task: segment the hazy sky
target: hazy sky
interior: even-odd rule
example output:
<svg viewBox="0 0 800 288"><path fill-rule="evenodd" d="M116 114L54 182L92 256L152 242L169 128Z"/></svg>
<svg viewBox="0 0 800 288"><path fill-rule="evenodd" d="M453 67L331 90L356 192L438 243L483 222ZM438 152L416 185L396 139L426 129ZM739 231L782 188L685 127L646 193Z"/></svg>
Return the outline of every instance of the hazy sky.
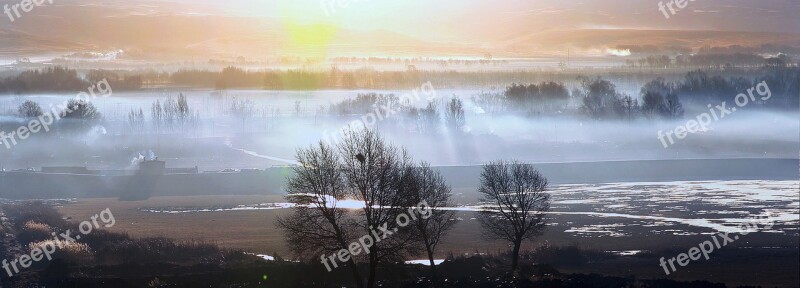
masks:
<svg viewBox="0 0 800 288"><path fill-rule="evenodd" d="M756 46L763 44L800 45L800 0L695 0L667 20L659 9L658 0L276 0L57 0L51 7L38 7L17 22L0 21L0 27L23 33L0 41L0 48L7 46L12 51L50 46L71 50L86 49L120 49L162 47L173 49L191 48L209 53L232 51L244 55L270 53L277 55L311 49L310 54L320 54L320 50L338 51L336 55L349 55L341 51L359 52L385 50L431 55L453 52L457 54L480 55L484 52L535 55L572 48L603 49L617 45L647 45L688 47L741 45ZM646 31L633 34L628 31L574 31L575 29L640 30L670 30L670 33ZM797 35L720 33L715 31L742 32L783 32ZM16 4L17 0L0 0L0 4ZM686 30L711 32L671 33Z"/></svg>
<svg viewBox="0 0 800 288"><path fill-rule="evenodd" d="M496 36L503 37L520 33L529 33L547 29L592 28L621 28L646 29L793 32L800 33L800 0L699 0L690 2L687 7L667 20L658 9L658 1L650 0L419 0L352 0L342 8L333 1L307 0L278 1L272 0L173 0L212 7L209 13L279 19L286 21L333 24L345 29L380 30L389 30L425 38L450 37L456 39L473 36L484 37ZM324 2L333 7L328 16L322 8Z"/></svg>

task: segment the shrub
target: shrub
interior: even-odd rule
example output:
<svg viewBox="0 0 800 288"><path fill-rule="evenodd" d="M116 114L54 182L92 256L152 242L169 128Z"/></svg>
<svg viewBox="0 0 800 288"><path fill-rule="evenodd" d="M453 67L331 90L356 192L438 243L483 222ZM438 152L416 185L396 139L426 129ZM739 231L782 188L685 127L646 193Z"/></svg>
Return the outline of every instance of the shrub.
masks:
<svg viewBox="0 0 800 288"><path fill-rule="evenodd" d="M60 259L68 263L85 264L91 263L93 260L93 255L88 244L83 243L68 241L60 239L56 240L51 239L42 241L30 243L28 245L28 253L37 248L53 245L56 247L55 251L52 255L52 259Z"/></svg>
<svg viewBox="0 0 800 288"><path fill-rule="evenodd" d="M223 257L223 253L216 245L203 242L193 241L176 242L170 239L159 237L153 238L131 239L109 245L97 251L97 260L104 263L143 263L166 262L181 264L186 264L207 263L221 261Z"/></svg>
<svg viewBox="0 0 800 288"><path fill-rule="evenodd" d="M20 242L24 244L39 241L52 238L51 237L52 228L49 225L42 223L37 222L33 220L28 220L23 226L17 237Z"/></svg>
<svg viewBox="0 0 800 288"><path fill-rule="evenodd" d="M23 228L22 226L29 221L32 221L49 225L50 227L57 228L63 227L64 221L61 214L60 214L52 207L41 202L28 202L24 203L11 205L3 205L2 210L6 212L7 217L13 220L16 228Z"/></svg>

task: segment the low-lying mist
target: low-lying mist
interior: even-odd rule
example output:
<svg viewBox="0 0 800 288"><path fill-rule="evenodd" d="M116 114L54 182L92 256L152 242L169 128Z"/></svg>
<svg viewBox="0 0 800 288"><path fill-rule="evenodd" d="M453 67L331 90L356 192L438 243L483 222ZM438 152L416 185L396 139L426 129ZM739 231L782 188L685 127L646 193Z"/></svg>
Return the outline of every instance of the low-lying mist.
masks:
<svg viewBox="0 0 800 288"><path fill-rule="evenodd" d="M151 107L155 101L164 102L170 93L139 93L121 94L99 100L96 104L105 119L82 130L59 129L35 134L11 147L0 146L0 166L7 170L33 168L44 166L88 166L93 168L126 169L139 155L152 155L166 161L169 167L199 167L201 171L217 171L227 168L265 168L277 165L292 165L296 148L323 142L335 142L338 130L364 119L364 113L336 113L329 111L331 105L353 97L358 91L273 92L233 91L221 96L215 92L194 91L185 94L194 113L192 119L182 123L158 124L153 121ZM528 162L559 162L660 159L737 158L796 158L800 139L800 113L745 107L709 125L707 129L687 135L665 148L658 136L685 124L703 111L705 107L686 107L684 118L671 120L638 118L631 120L594 120L587 117L557 111L543 115L523 115L511 113L491 113L492 109L476 98L482 91L447 90L437 92L436 104L441 112L436 123L421 124L419 114L411 117L406 109L375 120L371 128L379 130L393 144L404 147L416 158L437 165L475 165L498 159L517 159ZM452 96L462 100L465 123L458 131L447 124L445 109ZM39 101L43 107L69 96L45 95L25 97ZM7 116L3 120L3 131L9 132L24 121ZM0 99L0 108L16 107L12 97ZM138 120L130 118L129 113L141 109L144 117ZM424 111L426 100L408 105Z"/></svg>

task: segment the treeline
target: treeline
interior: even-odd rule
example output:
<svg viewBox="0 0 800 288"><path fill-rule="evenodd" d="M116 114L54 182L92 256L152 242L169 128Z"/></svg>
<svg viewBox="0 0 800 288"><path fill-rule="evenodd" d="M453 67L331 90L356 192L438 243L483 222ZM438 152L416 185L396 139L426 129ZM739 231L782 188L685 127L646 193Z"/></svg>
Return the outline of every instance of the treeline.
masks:
<svg viewBox="0 0 800 288"><path fill-rule="evenodd" d="M166 75L151 74L159 79L145 79L160 83L170 83L180 86L211 88L220 90L231 89L297 90L336 89L405 89L418 86L422 83L427 82L440 83L436 87L449 86L484 86L503 85L510 82L537 78L541 76L522 72L466 72L444 71L427 71L412 69L401 71L379 71L370 69L344 70L333 68L327 71L288 70L284 71L273 70L261 71L249 71L234 67L228 67L220 71L192 70L182 70Z"/></svg>
<svg viewBox="0 0 800 288"><path fill-rule="evenodd" d="M298 70L276 71L248 71L233 67L228 67L219 72L211 71L184 70L169 74L169 81L176 85L211 88L222 90L229 89L255 88L269 90L300 90L378 88L399 88L419 86L424 78L417 72L382 72L370 70L346 71L335 69L328 71L310 71Z"/></svg>
<svg viewBox="0 0 800 288"><path fill-rule="evenodd" d="M728 54L681 54L673 57L666 55L653 55L634 60L626 60L626 66L633 67L665 68L672 67L749 67L772 66L790 66L796 64L793 59L785 54L780 54L774 57L765 57L757 54L749 53L732 53Z"/></svg>
<svg viewBox="0 0 800 288"><path fill-rule="evenodd" d="M683 110L674 89L661 78L652 81L644 86L639 97L634 97L618 91L616 84L601 78L594 78L580 77L580 88L576 88L570 93L566 85L562 83L552 81L526 85L511 84L502 94L483 94L473 98L474 102L488 110L487 112L504 114L509 113L527 116L536 116L581 115L596 119L632 119L642 116L648 117L677 118L683 116ZM644 100L640 105L640 98Z"/></svg>
<svg viewBox="0 0 800 288"><path fill-rule="evenodd" d="M651 119L656 118L670 119L683 118L684 110L680 100L674 89L674 85L666 82L660 78L647 83L640 91L640 97L635 98L624 93L618 92L615 85L609 81L598 78L591 80L585 80L582 85L584 90L578 90L575 96L582 100L579 111L586 116L595 119L623 119L630 120L642 117Z"/></svg>
<svg viewBox="0 0 800 288"><path fill-rule="evenodd" d="M430 82L438 89L451 88L484 87L504 87L513 83L532 83L549 81L567 83L574 83L577 77L584 76L592 77L601 75L606 78L618 78L646 82L639 79L654 79L660 77L667 79L681 77L684 72L678 70L656 71L624 68L620 70L596 72L576 71L557 72L537 71L461 71L419 70L413 67L400 71L382 71L366 68L354 70L342 70L335 67L327 70L305 70L301 69L281 70L246 70L235 67L227 67L220 71L198 70L180 70L172 73L148 71L142 71L137 74L145 84L166 85L224 90L232 89L297 90L337 89L407 89L418 87L421 83ZM679 67L710 67L709 73L746 76L765 73L765 70L798 68L784 55L767 59L761 58L746 65L739 65L747 68L726 67L724 64L712 65L708 63L725 62L712 55L693 55L688 61L678 57L678 63L692 61L699 64L685 65ZM658 67L677 67L675 59L668 57L652 56L640 65ZM732 56L719 56L732 61L746 57Z"/></svg>
<svg viewBox="0 0 800 288"><path fill-rule="evenodd" d="M92 102L80 99L70 99L62 105L58 105L49 110L42 108L40 104L31 100L23 101L16 110L17 121L0 121L0 131L14 131L17 127L30 121L43 118L52 121L52 129L57 132L84 132L105 121L103 115ZM177 98L170 96L164 99L156 99L152 104L149 111L149 122L143 109L132 109L126 114L125 127L130 131L146 131L150 129L158 133L182 131L183 132L194 132L200 124L200 112L191 108L185 95L181 93Z"/></svg>
<svg viewBox="0 0 800 288"><path fill-rule="evenodd" d="M738 53L745 54L759 54L763 55L770 54L774 55L783 53L786 54L796 55L800 54L800 47L795 47L786 45L772 44L764 44L756 46L744 46L740 45L718 46L703 46L696 50L696 54L734 54ZM637 45L617 45L614 49L623 50L627 50L634 54L656 54L679 55L687 55L692 54L696 49L690 47L674 45L670 46L654 45Z"/></svg>
<svg viewBox="0 0 800 288"><path fill-rule="evenodd" d="M474 59L470 60L462 59L440 59L418 58L411 59L397 58L373 57L337 57L330 60L335 63L352 64L369 64L373 65L382 64L392 64L412 66L429 64L430 65L436 65L441 67L456 66L465 66L504 65L509 62L506 60L493 60L492 54L488 54L483 55L483 59Z"/></svg>
<svg viewBox="0 0 800 288"><path fill-rule="evenodd" d="M762 82L767 83L772 96L766 100L759 99L749 104L758 107L776 109L797 109L800 105L800 67L767 67L757 73L763 76L746 78L736 73L719 74L713 70L699 70L687 72L683 77L673 81L657 78L646 82L634 96L619 90L614 82L601 78L578 77L579 86L571 91L563 82L547 81L530 84L511 84L501 93L480 94L472 97L472 101L486 113L499 114L519 114L527 117L544 116L582 116L598 120L668 119L684 118L686 104L705 106L709 104L734 103L735 97ZM385 121L380 125L392 125L410 131L435 134L445 122L449 131L457 131L465 125L463 103L457 98L430 101L421 108L401 102L397 96L371 93L365 93L329 106L328 115L340 116L365 115L380 112L376 107L382 107L399 112L402 117L393 117L391 121Z"/></svg>
<svg viewBox="0 0 800 288"><path fill-rule="evenodd" d="M734 77L726 78L718 75L714 75L709 71L700 70L688 72L682 82L674 83L675 91L682 100L709 104L713 102L720 102L725 101L732 103L736 95L744 93L758 83L766 82L773 96L768 100L757 100L754 104L760 106L781 109L796 109L800 104L800 67L765 67L760 76L752 78Z"/></svg>
<svg viewBox="0 0 800 288"><path fill-rule="evenodd" d="M14 93L18 94L25 93L47 92L84 91L93 84L105 79L114 90L133 90L142 88L142 77L135 75L126 75L127 73L102 70L91 70L83 77L75 70L57 66L38 70L33 70L25 71L15 76L11 76L0 80L0 93Z"/></svg>
<svg viewBox="0 0 800 288"><path fill-rule="evenodd" d="M502 87L515 83L527 83L543 81L570 82L586 72L577 71L573 72L517 71L475 71L471 72L461 71L425 70L410 69L399 71L379 71L372 69L342 70L335 68L327 70L269 70L249 71L234 67L229 67L219 71L197 70L183 70L172 73L143 73L145 83L169 84L178 86L225 90L230 89L298 90L333 89L409 89L417 87L426 82L431 82L436 89L479 87ZM602 74L614 77L649 78L664 76L664 72L638 71L629 72L611 71Z"/></svg>
<svg viewBox="0 0 800 288"><path fill-rule="evenodd" d="M30 122L36 120L40 123L49 123L46 131L52 131L57 134L64 133L83 133L93 128L104 121L103 115L99 111L93 103L82 99L70 99L67 101L53 107L49 110L44 109L36 102L30 100L26 100L17 107L16 115L18 119L10 121L0 121L0 131L16 131L19 127L29 125ZM40 133L36 135L43 135L47 133Z"/></svg>
<svg viewBox="0 0 800 288"><path fill-rule="evenodd" d="M580 111L587 116L596 119L632 119L642 116L650 118L655 117L670 119L683 117L684 111L682 101L698 105L718 104L723 102L734 103L737 95L744 93L763 82L767 83L771 96L768 100L757 99L749 105L778 109L787 109L796 110L800 105L800 68L794 67L770 67L765 70L764 76L757 77L750 79L739 77L726 78L718 75L713 75L706 71L700 70L688 72L682 81L667 82L662 77L649 82L642 87L637 98L618 92L615 85L610 82L599 78L592 80L583 80L582 90L577 90L572 96L581 100Z"/></svg>
<svg viewBox="0 0 800 288"><path fill-rule="evenodd" d="M381 71L365 68L354 70L342 70L335 68L324 70L267 70L249 71L234 67L229 67L220 71L198 70L182 70L171 73L141 72L144 82L157 84L222 90L232 89L297 90L330 89L409 89L419 87L422 83L431 82L436 89L482 87L504 87L513 83L527 83L545 81L568 82L574 81L576 77L587 74L585 71L564 72L532 71L453 71L410 69L399 71ZM675 72L662 72L644 71L636 69L627 71L605 71L601 73L610 77L651 78L662 76L680 76Z"/></svg>
<svg viewBox="0 0 800 288"><path fill-rule="evenodd" d="M70 91L79 91L84 90L90 86L89 82L79 77L76 71L61 67L52 67L41 70L32 70L23 72L16 76L6 78L0 80L0 92L22 93L31 92Z"/></svg>
<svg viewBox="0 0 800 288"><path fill-rule="evenodd" d="M220 90L242 88L256 88L268 90L310 90L335 87L344 88L356 88L355 79L352 74L340 77L334 72L330 74L323 72L315 72L298 70L280 71L260 71L252 72L233 67L227 67L220 72L208 71L186 70L178 71L169 75L169 81L174 84L184 86L214 88Z"/></svg>
<svg viewBox="0 0 800 288"><path fill-rule="evenodd" d="M284 56L263 61L247 58L239 55L235 60L213 59L209 59L206 64L218 66L247 65L281 65L279 66L323 65L327 63L346 64L359 64L380 65L384 64L397 65L428 65L451 66L500 65L508 64L508 60L494 60L490 53L484 53L480 59L476 58L470 59L443 59L422 57L406 58L384 57L336 57L332 58L316 57L308 57ZM75 57L91 58L91 56L77 54L70 56Z"/></svg>
<svg viewBox="0 0 800 288"><path fill-rule="evenodd" d="M548 110L552 111L560 109L563 109L570 97L570 93L564 84L551 81L547 82L543 82L538 85L535 84L523 85L512 84L512 86L506 88L504 95L506 105L508 110L519 112L531 112L535 105L539 110Z"/></svg>
<svg viewBox="0 0 800 288"><path fill-rule="evenodd" d="M463 100L455 97L440 99L430 99L420 108L410 101L404 101L399 97L393 94L359 93L355 98L347 99L329 106L327 111L328 116L345 117L368 115L375 118L376 122L385 128L394 128L424 134L434 134L445 131L456 133L462 132L466 122L466 115ZM366 116L361 118L365 124L369 122Z"/></svg>
<svg viewBox="0 0 800 288"><path fill-rule="evenodd" d="M669 82L662 78L655 79L642 86L638 95L629 95L619 91L613 82L600 78L580 77L580 87L570 93L563 83L553 82L525 85L512 84L501 94L486 94L473 97L473 101L493 113L521 113L528 116L565 114L579 114L595 119L615 119L658 118L669 119L682 118L684 114L684 102L700 105L717 104L723 102L734 103L735 97L762 82L767 84L771 96L768 100L757 99L749 105L777 109L797 109L800 105L800 67L765 67L758 77L746 78L740 76L728 77L713 74L711 70L701 70L691 71L685 74L682 81Z"/></svg>
<svg viewBox="0 0 800 288"><path fill-rule="evenodd" d="M173 133L177 132L186 133L194 133L198 131L201 123L199 111L191 108L185 95L181 93L176 97L169 96L164 99L157 99L152 102L149 112L150 117L149 122L145 114L144 109L131 109L126 116L125 123L126 130L135 133L140 133L146 131L151 131L155 133Z"/></svg>
<svg viewBox="0 0 800 288"><path fill-rule="evenodd" d="M334 67L328 70L268 70L250 71L230 66L220 71L196 70L181 70L176 72L91 70L82 75L77 71L60 67L54 67L41 70L26 71L16 75L10 75L0 80L0 94L21 93L52 92L56 91L67 92L85 90L94 81L105 78L116 91L135 90L147 87L174 86L223 90L230 89L299 90L334 89L408 89L417 87L422 83L431 82L437 89L479 87L504 87L513 83L532 83L546 81L552 81L573 84L578 76L601 76L612 79L620 78L635 82L658 77L671 78L680 77L682 72L667 70L663 72L625 68L618 71L606 71L594 73L582 71L551 72L541 71L462 71L418 70L412 66L402 71L378 71L373 69L341 70ZM728 67L714 70L714 72L744 76L760 73L765 69L774 68L795 68L790 65L783 65L777 60L778 64L762 64L758 68L736 69ZM645 65L656 65L663 68L661 61L656 59Z"/></svg>
<svg viewBox="0 0 800 288"><path fill-rule="evenodd" d="M149 73L149 76L158 77L151 79L145 78L145 82L168 83L179 86L197 87L222 90L229 89L301 90L332 89L407 89L419 87L421 83L430 82L438 89L457 87L482 87L503 86L511 84L545 80L562 82L573 81L582 74L523 71L474 72L452 71L419 70L412 68L402 71L379 71L372 69L342 70L335 68L326 71L288 70L247 71L236 67L228 67L221 71L183 70L168 74ZM636 77L648 77L656 74L642 73ZM611 75L619 75L623 77L625 73L605 73Z"/></svg>

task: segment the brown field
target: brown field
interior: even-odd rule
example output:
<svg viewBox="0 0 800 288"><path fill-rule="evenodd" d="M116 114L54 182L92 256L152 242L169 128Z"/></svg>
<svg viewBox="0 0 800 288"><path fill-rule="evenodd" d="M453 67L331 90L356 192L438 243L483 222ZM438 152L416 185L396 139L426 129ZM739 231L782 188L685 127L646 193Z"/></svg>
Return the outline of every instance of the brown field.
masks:
<svg viewBox="0 0 800 288"><path fill-rule="evenodd" d="M291 255L275 223L276 217L290 211L285 209L269 210L182 213L174 214L146 212L139 210L143 208L193 207L206 207L216 205L231 205L254 204L270 202L284 202L282 196L272 195L254 195L250 196L205 196L183 197L156 197L142 201L120 201L115 198L104 198L82 199L58 208L61 213L77 222L83 221L109 207L117 222L111 231L127 233L135 237L150 237L161 236L181 240L196 240L212 242L224 247L233 248L255 253L271 254L276 252L284 256ZM465 253L501 250L504 244L499 242L488 243L481 238L476 225L460 225L450 234L450 239L458 239L443 244L441 251L451 251L455 253ZM443 252L441 256L445 256L447 252Z"/></svg>
<svg viewBox="0 0 800 288"><path fill-rule="evenodd" d="M134 237L147 237L162 236L179 240L197 240L211 242L226 248L232 248L254 253L277 254L291 259L292 255L275 225L276 217L288 213L289 209L245 211L203 212L169 214L140 211L144 208L195 207L231 206L285 201L278 195L240 196L155 197L144 201L120 201L114 198L81 199L58 207L59 211L76 222L87 220L104 209L110 208L117 222L110 230L127 233ZM547 219L551 226L535 242L527 243L523 249L530 249L545 244L558 246L576 244L584 249L606 251L638 250L653 251L646 257L623 257L582 266L559 266L560 271L576 273L598 273L617 276L636 275L641 278L665 278L662 269L657 265L658 257L673 255L707 239L707 235L687 236L675 236L663 235L654 238L647 227L633 228L631 237L605 237L581 236L565 232L566 227L594 224L623 223L627 226L637 227L636 223L623 219L607 219L573 215L557 215ZM729 285L762 285L769 278L768 286L791 287L798 281L796 240L794 236L776 236L765 232L759 235L751 234L746 241L719 251L711 261L694 263L691 268L672 274L668 278L681 281L706 280L725 283ZM473 212L460 212L456 215L461 219L438 249L437 258L443 258L449 254L495 253L508 248L503 242L485 240L481 237L479 224ZM455 203L472 200L465 191L455 191ZM751 277L749 273L766 267L770 277ZM766 247L788 245L796 248L774 249L745 249L751 245ZM679 229L700 232L708 231L676 224ZM741 245L741 249L734 248Z"/></svg>
<svg viewBox="0 0 800 288"><path fill-rule="evenodd" d="M285 210L237 211L169 214L139 211L143 208L158 208L196 206L250 204L277 201L282 201L280 196L206 196L184 197L157 197L142 201L120 201L115 198L82 199L59 208L60 212L74 221L82 221L109 207L118 222L110 230L117 232L124 232L136 237L150 237L161 236L181 240L196 240L212 242L224 247L240 249L247 251L262 253L278 252L282 255L288 255L283 239L275 227L274 222L276 216L286 212Z"/></svg>

